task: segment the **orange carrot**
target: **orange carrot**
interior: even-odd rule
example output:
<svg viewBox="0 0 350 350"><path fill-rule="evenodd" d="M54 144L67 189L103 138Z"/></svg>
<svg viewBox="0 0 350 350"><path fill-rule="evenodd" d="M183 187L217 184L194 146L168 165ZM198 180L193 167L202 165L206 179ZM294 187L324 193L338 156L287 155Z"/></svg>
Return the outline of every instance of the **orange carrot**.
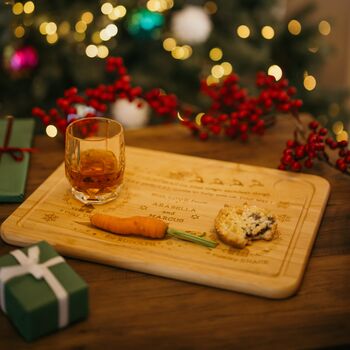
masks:
<svg viewBox="0 0 350 350"><path fill-rule="evenodd" d="M118 234L125 235L137 235L150 238L164 238L167 232L168 224L161 220L154 218L150 217L136 216L125 218L118 217L110 215L96 213L98 214L91 215L90 220L91 224L102 229Z"/></svg>

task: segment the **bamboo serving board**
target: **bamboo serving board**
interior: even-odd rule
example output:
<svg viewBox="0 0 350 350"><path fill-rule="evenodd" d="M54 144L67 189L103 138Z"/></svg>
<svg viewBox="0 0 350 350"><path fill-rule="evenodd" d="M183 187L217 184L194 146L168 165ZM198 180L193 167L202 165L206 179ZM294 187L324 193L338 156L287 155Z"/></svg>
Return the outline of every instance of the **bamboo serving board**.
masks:
<svg viewBox="0 0 350 350"><path fill-rule="evenodd" d="M114 201L101 206L84 205L72 197L69 184L65 177L63 164L1 225L1 236L7 243L23 246L43 240L48 241L63 255L196 283L273 298L285 298L295 293L300 284L330 192L328 181L316 176L283 172L277 170L136 148L127 147L125 181L120 196ZM164 219L172 227L204 235L207 239L218 240L214 228L214 219L220 209L226 204L241 205L245 203L269 209L277 216L279 236L271 242L257 241L241 250L230 247L220 242L217 247L212 249L171 238L163 240L151 240L139 237L129 237L113 235L88 225L90 213L97 212L109 213L121 216L146 215Z"/></svg>

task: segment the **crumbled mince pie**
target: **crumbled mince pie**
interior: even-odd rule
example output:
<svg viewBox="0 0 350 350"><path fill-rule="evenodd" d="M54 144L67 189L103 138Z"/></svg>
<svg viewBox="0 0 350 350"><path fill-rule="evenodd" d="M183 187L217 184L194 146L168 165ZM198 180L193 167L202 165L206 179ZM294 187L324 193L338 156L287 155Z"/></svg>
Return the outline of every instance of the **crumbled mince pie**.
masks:
<svg viewBox="0 0 350 350"><path fill-rule="evenodd" d="M277 230L277 226L276 217L271 213L264 209L253 206L244 205L239 207L233 206L226 206L220 210L215 220L215 227L219 238L225 243L238 248L243 248L254 240L271 240L276 236Z"/></svg>

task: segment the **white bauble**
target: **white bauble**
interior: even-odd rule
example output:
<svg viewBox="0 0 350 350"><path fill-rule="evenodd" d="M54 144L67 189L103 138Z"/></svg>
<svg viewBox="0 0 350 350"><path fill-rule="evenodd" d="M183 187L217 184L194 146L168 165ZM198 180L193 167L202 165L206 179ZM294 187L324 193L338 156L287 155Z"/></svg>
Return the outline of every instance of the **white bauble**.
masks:
<svg viewBox="0 0 350 350"><path fill-rule="evenodd" d="M211 32L212 28L212 23L208 15L203 8L198 6L188 5L181 10L175 13L172 18L171 23L171 29L173 34L177 40L183 43L190 44L199 44L205 42L208 38Z"/></svg>
<svg viewBox="0 0 350 350"><path fill-rule="evenodd" d="M131 102L127 99L119 99L113 104L111 108L112 114L114 119L121 123L126 129L139 128L144 126L148 123L150 116L150 108L148 104L145 100L138 98Z"/></svg>
<svg viewBox="0 0 350 350"><path fill-rule="evenodd" d="M93 107L81 104L75 104L74 107L75 107L77 111L76 114L69 114L67 117L67 121L69 122L76 119L84 118L87 114L91 113L92 114L96 114L96 110Z"/></svg>

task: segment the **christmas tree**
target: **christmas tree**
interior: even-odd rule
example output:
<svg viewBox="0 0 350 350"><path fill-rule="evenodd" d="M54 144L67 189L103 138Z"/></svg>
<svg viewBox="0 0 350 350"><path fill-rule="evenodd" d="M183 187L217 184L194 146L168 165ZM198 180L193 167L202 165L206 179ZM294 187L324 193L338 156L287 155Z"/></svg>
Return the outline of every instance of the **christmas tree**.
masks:
<svg viewBox="0 0 350 350"><path fill-rule="evenodd" d="M252 92L257 71L263 71L279 80L283 74L298 90L298 97L304 101L303 110L319 118L324 125L331 126L330 118L323 111L342 116L344 123L347 117L343 109L346 94L342 91L325 91L318 86L315 76L331 51L323 37L331 32L331 24L326 21L313 22L308 18L315 8L308 6L286 17L286 1L271 0L257 1L250 0L228 1L221 0L213 1L150 0L146 1L77 1L73 3L67 0L39 2L6 2L1 5L0 17L2 60L0 84L1 91L0 100L3 113L24 117L29 116L33 106L38 105L49 109L66 88L73 86L82 89L107 82L109 78L103 68L103 59L111 55L123 57L134 83L147 90L157 87L176 94L181 101L196 107L199 111L207 109L208 101L198 93L200 80L205 79L209 84L218 82L233 71L241 76L241 84ZM151 117L150 124L159 121ZM347 138L347 133L343 133L340 138Z"/></svg>

